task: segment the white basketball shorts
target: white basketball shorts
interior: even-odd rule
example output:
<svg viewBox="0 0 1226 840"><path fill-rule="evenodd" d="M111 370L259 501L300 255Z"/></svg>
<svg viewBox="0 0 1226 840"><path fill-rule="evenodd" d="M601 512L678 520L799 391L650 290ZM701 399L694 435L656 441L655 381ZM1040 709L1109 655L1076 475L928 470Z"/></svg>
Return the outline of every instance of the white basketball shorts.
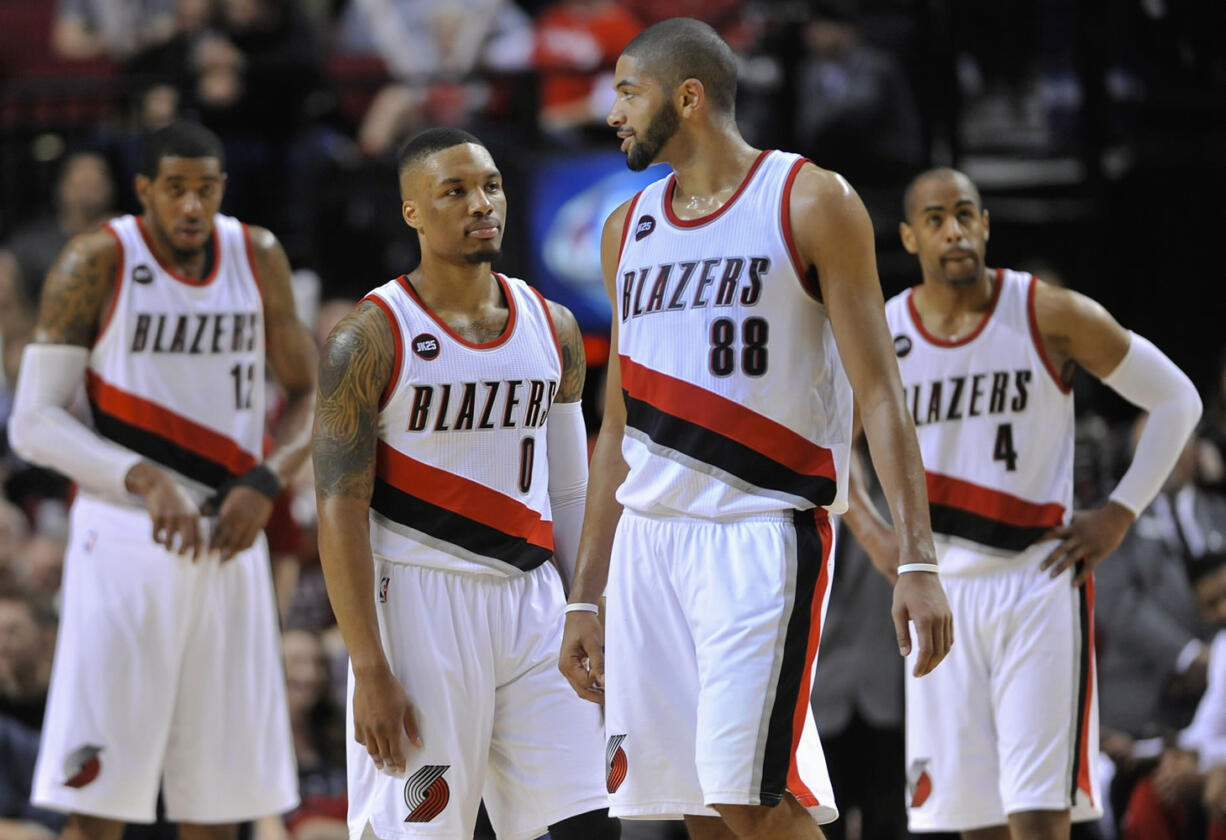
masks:
<svg viewBox="0 0 1226 840"><path fill-rule="evenodd" d="M297 783L268 554L262 534L255 546L222 564L215 553L196 561L170 553L152 541L150 517L144 512L82 496L73 504L65 563L62 614L32 799L40 807L132 822L153 822L159 785L163 788L167 819L178 822L227 823L285 812L298 805Z"/></svg>
<svg viewBox="0 0 1226 840"><path fill-rule="evenodd" d="M624 510L614 539L606 606L606 765L612 815L633 818L678 819L687 814L717 816L712 804L776 806L788 791L822 824L838 816L809 700L831 575L830 524L822 511L764 514L727 521L648 517Z"/></svg>
<svg viewBox="0 0 1226 840"><path fill-rule="evenodd" d="M948 657L929 675L913 678L914 652L906 667L906 736L910 828L914 831L960 831L1005 824L1008 814L1026 810L1070 810L1074 823L1102 816L1095 765L1099 737L1093 642L1093 583L1074 589L1071 570L1054 580L1038 566L1055 544L1048 541L1000 562L996 569L941 577L954 619L955 643Z"/></svg>
<svg viewBox="0 0 1226 840"><path fill-rule="evenodd" d="M603 734L598 706L578 697L557 668L565 604L560 579L552 562L513 577L452 572L375 560L376 605L385 653L393 671L413 703L423 746L420 750L404 741L408 762L402 777L376 769L365 747L353 741L353 674L349 674L348 735L349 824L351 839L358 840L368 825L380 840L405 837L471 838L482 797L499 840L529 840L544 834L547 826L572 816L607 807L602 776Z"/></svg>

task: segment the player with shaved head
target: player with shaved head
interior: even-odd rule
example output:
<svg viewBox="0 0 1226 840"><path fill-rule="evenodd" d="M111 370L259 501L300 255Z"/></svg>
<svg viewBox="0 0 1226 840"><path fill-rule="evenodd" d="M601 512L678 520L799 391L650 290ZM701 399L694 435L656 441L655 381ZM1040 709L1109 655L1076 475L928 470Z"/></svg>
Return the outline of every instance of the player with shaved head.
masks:
<svg viewBox="0 0 1226 840"><path fill-rule="evenodd" d="M331 601L350 655L349 825L352 838L471 837L482 797L500 839L531 840L548 830L558 840L616 840L619 824L608 817L601 768L602 734L599 710L577 699L553 666L581 522L587 468L585 431L579 402L586 373L582 341L574 316L521 281L492 271L508 217L502 177L485 145L465 131L430 129L409 141L398 158L403 219L418 235L422 257L418 268L374 290L333 330L324 347L313 446L322 563Z"/></svg>

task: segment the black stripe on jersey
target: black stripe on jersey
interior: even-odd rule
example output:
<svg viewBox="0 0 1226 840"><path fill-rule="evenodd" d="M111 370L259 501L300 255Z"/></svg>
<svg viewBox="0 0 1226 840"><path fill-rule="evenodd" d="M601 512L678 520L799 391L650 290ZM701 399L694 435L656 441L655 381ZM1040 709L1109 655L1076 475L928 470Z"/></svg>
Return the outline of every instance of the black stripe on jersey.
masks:
<svg viewBox="0 0 1226 840"><path fill-rule="evenodd" d="M1049 526L1016 526L956 507L930 503L930 516L934 533L969 540L983 545L1014 552L1022 551L1039 540L1049 530Z"/></svg>
<svg viewBox="0 0 1226 840"><path fill-rule="evenodd" d="M90 404L95 428L101 435L156 462L173 470L186 477L215 489L234 476L229 469L220 463L187 449L170 439L131 424L103 411L91 400Z"/></svg>
<svg viewBox="0 0 1226 840"><path fill-rule="evenodd" d="M797 538L796 572L793 607L787 625L780 671L768 725L759 795L761 805L774 806L779 804L787 787L795 737L794 717L801 687L806 675L807 653L813 621L820 620L820 614L813 615L814 608L820 611L821 604L814 605L814 597L823 569L823 547L813 511L794 511L793 520Z"/></svg>
<svg viewBox="0 0 1226 840"><path fill-rule="evenodd" d="M475 554L500 560L523 571L531 571L554 556L551 551L476 520L471 519L402 491L376 475L371 502L371 509L394 521Z"/></svg>
<svg viewBox="0 0 1226 840"><path fill-rule="evenodd" d="M623 389L627 412L627 424L649 436L652 441L733 475L756 487L788 493L806 499L815 506L829 505L834 499L837 487L835 482L825 477L802 474L743 444L704 427L663 411L647 402L635 398Z"/></svg>
<svg viewBox="0 0 1226 840"><path fill-rule="evenodd" d="M1073 747L1073 757L1070 784L1070 808L1076 803L1082 759L1082 743L1085 728L1088 724L1087 695L1090 688L1091 647L1090 608L1087 589L1093 584L1088 583L1078 587L1079 627L1081 644L1080 648L1078 672L1078 689ZM1075 565L1074 574L1080 574L1084 568L1084 562L1078 561Z"/></svg>

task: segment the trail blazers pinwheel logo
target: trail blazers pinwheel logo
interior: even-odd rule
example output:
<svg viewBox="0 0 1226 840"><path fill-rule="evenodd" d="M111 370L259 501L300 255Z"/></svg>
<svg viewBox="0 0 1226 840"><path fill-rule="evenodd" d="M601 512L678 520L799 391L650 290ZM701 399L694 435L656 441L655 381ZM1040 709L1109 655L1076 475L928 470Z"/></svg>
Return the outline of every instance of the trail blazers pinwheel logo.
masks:
<svg viewBox="0 0 1226 840"><path fill-rule="evenodd" d="M607 790L609 794L616 792L626 777L628 769L628 762L627 757L621 746L627 734L609 736L606 749Z"/></svg>
<svg viewBox="0 0 1226 840"><path fill-rule="evenodd" d="M907 772L907 782L910 795L910 807L919 808L926 802L932 791L932 780L926 769L931 759L924 758L913 761Z"/></svg>
<svg viewBox="0 0 1226 840"><path fill-rule="evenodd" d="M450 796L449 787L443 776L449 765L428 765L422 767L406 780L404 795L405 802L410 812L405 821L419 823L429 822L441 813L448 804Z"/></svg>
<svg viewBox="0 0 1226 840"><path fill-rule="evenodd" d="M78 788L84 787L96 779L100 773L101 769L100 754L102 747L88 744L80 747L68 754L64 760L64 785L69 787Z"/></svg>

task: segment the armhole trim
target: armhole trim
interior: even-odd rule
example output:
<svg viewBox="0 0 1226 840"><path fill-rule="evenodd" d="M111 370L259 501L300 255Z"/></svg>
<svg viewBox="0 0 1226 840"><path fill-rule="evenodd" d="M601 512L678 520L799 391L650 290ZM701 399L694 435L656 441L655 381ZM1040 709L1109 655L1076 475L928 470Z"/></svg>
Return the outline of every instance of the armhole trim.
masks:
<svg viewBox="0 0 1226 840"><path fill-rule="evenodd" d="M394 356L394 365L392 373L380 399L379 410L383 409L390 399L398 383L403 365L403 346L402 333L399 323L387 302L377 295L369 294L358 303L370 301L381 309L388 320L392 333L395 351Z"/></svg>
<svg viewBox="0 0 1226 840"><path fill-rule="evenodd" d="M1045 368L1053 381L1062 393L1069 394L1072 389L1071 385L1065 383L1052 363L1045 349L1037 322L1035 301L1038 278L1031 275L1027 295L1027 314L1031 337L1035 348Z"/></svg>

